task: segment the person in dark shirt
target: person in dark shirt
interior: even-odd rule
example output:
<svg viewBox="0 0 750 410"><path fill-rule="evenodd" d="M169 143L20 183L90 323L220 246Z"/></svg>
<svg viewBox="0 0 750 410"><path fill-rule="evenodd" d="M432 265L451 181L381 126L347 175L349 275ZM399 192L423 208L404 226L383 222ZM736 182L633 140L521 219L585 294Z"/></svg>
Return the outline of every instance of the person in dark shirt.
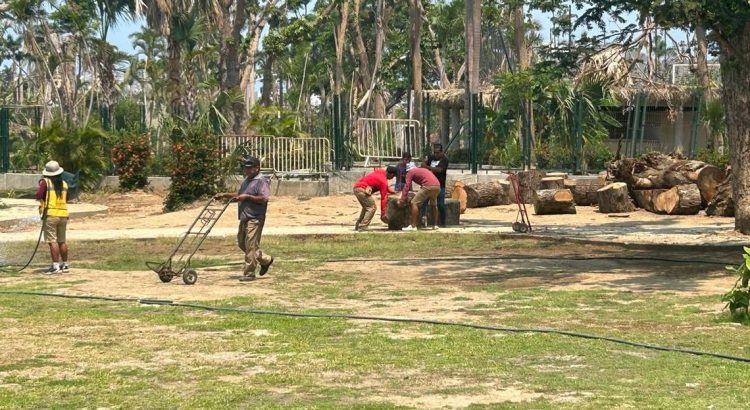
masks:
<svg viewBox="0 0 750 410"><path fill-rule="evenodd" d="M437 178L440 183L440 192L437 199L437 204L439 215L439 226L445 226L446 216L445 196L446 190L446 180L448 164L448 159L445 157L442 144L434 144L432 154L428 156L421 166L431 171ZM422 216L426 215L427 207L427 203L422 203L421 212Z"/></svg>
<svg viewBox="0 0 750 410"><path fill-rule="evenodd" d="M248 157L244 162L244 170L246 177L237 193L232 192L218 193L213 197L217 199L229 199L238 202L238 217L240 221L237 239L239 248L245 252L244 276L239 281L251 281L256 279L255 272L256 266L260 265L259 275L262 276L266 274L270 266L274 261L273 257L263 252L260 248L261 237L266 215L267 205L270 195L269 181L260 174L260 161L254 157Z"/></svg>

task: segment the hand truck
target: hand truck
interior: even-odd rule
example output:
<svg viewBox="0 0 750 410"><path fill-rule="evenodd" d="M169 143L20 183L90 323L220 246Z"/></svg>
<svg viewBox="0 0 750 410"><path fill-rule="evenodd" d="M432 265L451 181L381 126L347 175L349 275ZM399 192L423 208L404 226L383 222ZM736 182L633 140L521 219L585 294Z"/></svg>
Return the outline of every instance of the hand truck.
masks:
<svg viewBox="0 0 750 410"><path fill-rule="evenodd" d="M518 206L518 212L516 220L512 225L513 231L521 233L531 232L532 228L521 190L520 182L517 174L511 173L509 176L515 195L516 202Z"/></svg>
<svg viewBox="0 0 750 410"><path fill-rule="evenodd" d="M168 259L164 263L154 262L146 262L147 266L156 273L162 282L167 283L177 276L182 276L183 282L188 285L194 284L197 280L197 274L195 270L191 268L191 260L215 224L225 211L231 201L222 202L212 198L201 211L195 220L189 228L181 237Z"/></svg>

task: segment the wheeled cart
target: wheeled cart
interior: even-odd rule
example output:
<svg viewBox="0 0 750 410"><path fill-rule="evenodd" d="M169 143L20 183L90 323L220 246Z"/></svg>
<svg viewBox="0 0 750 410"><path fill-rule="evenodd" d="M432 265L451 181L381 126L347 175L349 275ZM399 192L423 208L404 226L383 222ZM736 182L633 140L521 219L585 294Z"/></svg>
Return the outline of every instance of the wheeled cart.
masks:
<svg viewBox="0 0 750 410"><path fill-rule="evenodd" d="M190 266L192 258L214 226L229 205L230 201L217 200L212 198L205 206L187 231L181 237L168 259L164 263L154 262L146 262L146 265L157 274L160 280L165 283L170 282L174 277L181 276L185 284L192 285L197 281L197 272Z"/></svg>
<svg viewBox="0 0 750 410"><path fill-rule="evenodd" d="M512 225L512 228L515 232L524 233L532 231L532 226L527 211L521 190L520 182L517 174L511 172L509 179L511 182L515 195L516 202L518 206L518 212L516 220Z"/></svg>

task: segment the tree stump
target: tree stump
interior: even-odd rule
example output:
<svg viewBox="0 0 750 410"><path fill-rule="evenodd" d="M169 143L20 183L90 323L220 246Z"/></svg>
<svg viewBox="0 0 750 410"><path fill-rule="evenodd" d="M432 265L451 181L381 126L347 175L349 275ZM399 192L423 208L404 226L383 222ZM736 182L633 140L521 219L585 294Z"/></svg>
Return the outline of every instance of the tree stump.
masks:
<svg viewBox="0 0 750 410"><path fill-rule="evenodd" d="M453 185L453 189L450 194L451 198L459 201L460 214L462 214L466 211L467 205L467 194L464 188L465 184L461 181L455 181ZM447 204L447 198L446 201Z"/></svg>
<svg viewBox="0 0 750 410"><path fill-rule="evenodd" d="M397 205L400 194L391 194L388 198L387 215L389 220L388 225L388 230L398 230L409 225L410 213L410 200L414 197L414 193L410 192L407 197L407 201L402 208Z"/></svg>
<svg viewBox="0 0 750 410"><path fill-rule="evenodd" d="M492 181L488 182L468 185L464 187L467 197L467 208L475 208L499 205L505 205L510 204L509 193L509 181Z"/></svg>
<svg viewBox="0 0 750 410"><path fill-rule="evenodd" d="M533 203L534 191L540 189L541 185L541 181L546 175L544 171L535 169L525 171L520 171L517 173L521 192L521 197L524 203ZM512 202L515 203L515 194L512 199Z"/></svg>
<svg viewBox="0 0 750 410"><path fill-rule="evenodd" d="M633 192L636 206L650 212L655 213L659 213L654 205L654 201L657 196L667 191L666 189L655 189L651 190L634 190Z"/></svg>
<svg viewBox="0 0 750 410"><path fill-rule="evenodd" d="M460 223L460 201L455 199L449 198L445 198L446 213L445 226L458 226ZM433 218L432 209L428 204L426 214L428 226L432 226L434 220ZM423 226L421 218L417 225Z"/></svg>
<svg viewBox="0 0 750 410"><path fill-rule="evenodd" d="M547 189L564 189L564 178L560 176L548 176L541 179L540 185L540 189L546 190Z"/></svg>
<svg viewBox="0 0 750 410"><path fill-rule="evenodd" d="M574 214L576 213L574 197L571 191L567 189L543 189L534 192L534 210L536 215L569 214Z"/></svg>
<svg viewBox="0 0 750 410"><path fill-rule="evenodd" d="M709 202L705 213L710 216L730 217L734 217L735 209L732 190L732 183L733 179L731 175L718 185L714 197Z"/></svg>
<svg viewBox="0 0 750 410"><path fill-rule="evenodd" d="M598 201L599 207L599 211L603 213L618 213L631 212L635 211L635 207L630 198L628 192L628 187L626 183L622 182L615 182L597 190Z"/></svg>
<svg viewBox="0 0 750 410"><path fill-rule="evenodd" d="M673 215L697 215L701 208L701 195L698 187L694 184L686 184L673 187L657 195L653 200L654 209L658 212Z"/></svg>

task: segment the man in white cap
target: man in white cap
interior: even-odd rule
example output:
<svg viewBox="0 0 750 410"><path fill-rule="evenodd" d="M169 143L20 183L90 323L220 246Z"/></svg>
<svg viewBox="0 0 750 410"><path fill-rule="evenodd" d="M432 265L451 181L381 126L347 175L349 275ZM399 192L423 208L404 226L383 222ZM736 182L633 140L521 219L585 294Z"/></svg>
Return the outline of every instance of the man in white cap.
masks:
<svg viewBox="0 0 750 410"><path fill-rule="evenodd" d="M42 173L44 178L40 180L36 198L39 202L42 216L44 237L49 246L53 265L44 274L49 274L65 272L69 272L68 257L68 247L66 243L66 230L69 214L67 207L67 196L68 186L62 177L63 169L57 161L48 161Z"/></svg>

